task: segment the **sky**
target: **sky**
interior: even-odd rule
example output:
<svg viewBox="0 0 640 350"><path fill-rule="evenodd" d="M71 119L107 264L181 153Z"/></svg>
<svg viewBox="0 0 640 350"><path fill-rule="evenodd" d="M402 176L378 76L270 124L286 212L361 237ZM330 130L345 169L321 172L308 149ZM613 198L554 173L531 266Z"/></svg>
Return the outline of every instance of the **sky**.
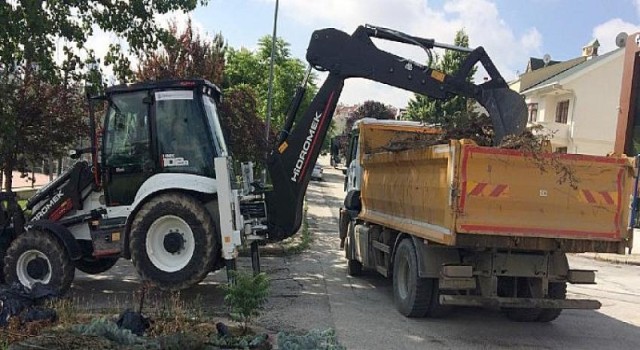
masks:
<svg viewBox="0 0 640 350"><path fill-rule="evenodd" d="M640 0L279 0L277 34L289 43L292 55L303 60L311 33L316 29L333 27L351 34L359 25L370 24L395 29L414 36L434 39L439 42L452 43L457 30L464 29L469 36L471 47L483 46L506 80L512 80L526 68L529 57L541 57L548 53L552 60L566 60L579 56L583 46L595 38L601 43L600 54L616 49L615 38L619 32L635 33L640 31ZM202 34L221 33L230 47L255 49L259 38L272 33L276 0L209 0L208 5L200 7L190 14L163 16L162 20L173 18L180 22L189 17ZM346 104L354 104L374 100L402 108L413 95L406 91L362 79L349 79L346 84L339 102ZM427 56L422 51L397 44L375 43L381 48L419 62L426 62Z"/></svg>

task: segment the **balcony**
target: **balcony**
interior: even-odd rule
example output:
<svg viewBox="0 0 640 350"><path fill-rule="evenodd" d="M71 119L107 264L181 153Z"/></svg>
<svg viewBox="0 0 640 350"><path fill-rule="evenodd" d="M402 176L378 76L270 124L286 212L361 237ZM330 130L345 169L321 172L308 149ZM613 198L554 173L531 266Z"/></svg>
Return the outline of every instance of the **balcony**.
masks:
<svg viewBox="0 0 640 350"><path fill-rule="evenodd" d="M568 141L572 136L572 125L568 124L546 121L539 121L535 123L544 126L544 131L542 132L549 133L553 134L552 142L556 143L560 143Z"/></svg>

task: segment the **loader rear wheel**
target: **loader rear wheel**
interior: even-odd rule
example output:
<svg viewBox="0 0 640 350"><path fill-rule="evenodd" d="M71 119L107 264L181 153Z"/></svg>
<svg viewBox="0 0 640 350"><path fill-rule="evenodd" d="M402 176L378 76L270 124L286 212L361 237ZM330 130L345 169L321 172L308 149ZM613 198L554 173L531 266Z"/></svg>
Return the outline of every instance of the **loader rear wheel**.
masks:
<svg viewBox="0 0 640 350"><path fill-rule="evenodd" d="M118 261L118 257L99 258L99 259L94 258L90 257L84 257L74 262L76 268L81 271L88 274L97 274L105 272L112 268Z"/></svg>
<svg viewBox="0 0 640 350"><path fill-rule="evenodd" d="M196 284L203 280L211 269L218 253L214 223L206 210L200 202L188 195L177 193L161 194L146 203L137 214L131 229L130 249L132 261L142 279L151 282L161 289L170 290L176 290L183 289Z"/></svg>
<svg viewBox="0 0 640 350"><path fill-rule="evenodd" d="M553 282L549 283L548 290L548 298L553 299L566 299L566 295L567 287L566 282ZM562 309L543 309L540 314L536 320L538 322L550 322L558 318L562 312Z"/></svg>
<svg viewBox="0 0 640 350"><path fill-rule="evenodd" d="M411 239L403 239L399 244L396 250L395 254L393 270L393 281L394 301L399 312L408 317L423 317L429 310L430 305L434 288L433 283L433 279L425 278L420 278L418 274L418 265L416 252Z"/></svg>
<svg viewBox="0 0 640 350"><path fill-rule="evenodd" d="M73 280L75 271L74 266L67 252L54 236L46 232L31 230L20 235L12 242L7 251L4 261L4 272L7 284L17 282L31 289L37 283L50 286L60 294L64 294L69 288Z"/></svg>

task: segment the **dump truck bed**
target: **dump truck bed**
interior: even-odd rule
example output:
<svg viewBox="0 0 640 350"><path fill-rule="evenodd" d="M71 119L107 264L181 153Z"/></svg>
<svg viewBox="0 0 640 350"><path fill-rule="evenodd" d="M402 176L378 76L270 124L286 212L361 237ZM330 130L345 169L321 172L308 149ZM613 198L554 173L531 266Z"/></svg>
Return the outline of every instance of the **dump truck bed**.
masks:
<svg viewBox="0 0 640 350"><path fill-rule="evenodd" d="M515 150L478 146L473 143L453 140L449 144L428 146L428 138L411 136L411 134L424 135L424 128L369 124L360 125L361 158L363 173L361 192L362 206L361 219L424 238L436 243L447 245L492 246L526 249L560 249L566 252L622 252L630 243L629 215L634 182L633 162L631 158L604 157L568 154L528 154Z"/></svg>

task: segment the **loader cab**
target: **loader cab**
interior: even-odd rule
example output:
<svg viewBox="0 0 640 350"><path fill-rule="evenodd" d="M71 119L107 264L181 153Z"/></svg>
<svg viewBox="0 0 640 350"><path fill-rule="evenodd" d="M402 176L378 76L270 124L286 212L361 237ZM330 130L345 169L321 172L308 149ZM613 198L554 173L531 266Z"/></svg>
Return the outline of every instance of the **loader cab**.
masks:
<svg viewBox="0 0 640 350"><path fill-rule="evenodd" d="M133 202L138 189L150 177L159 173L190 174L215 178L214 158L228 155L218 116L217 106L220 100L220 91L216 86L204 80L182 80L175 81L151 82L111 87L106 92L108 106L104 123L104 132L101 158L106 204L110 206L128 205Z"/></svg>

